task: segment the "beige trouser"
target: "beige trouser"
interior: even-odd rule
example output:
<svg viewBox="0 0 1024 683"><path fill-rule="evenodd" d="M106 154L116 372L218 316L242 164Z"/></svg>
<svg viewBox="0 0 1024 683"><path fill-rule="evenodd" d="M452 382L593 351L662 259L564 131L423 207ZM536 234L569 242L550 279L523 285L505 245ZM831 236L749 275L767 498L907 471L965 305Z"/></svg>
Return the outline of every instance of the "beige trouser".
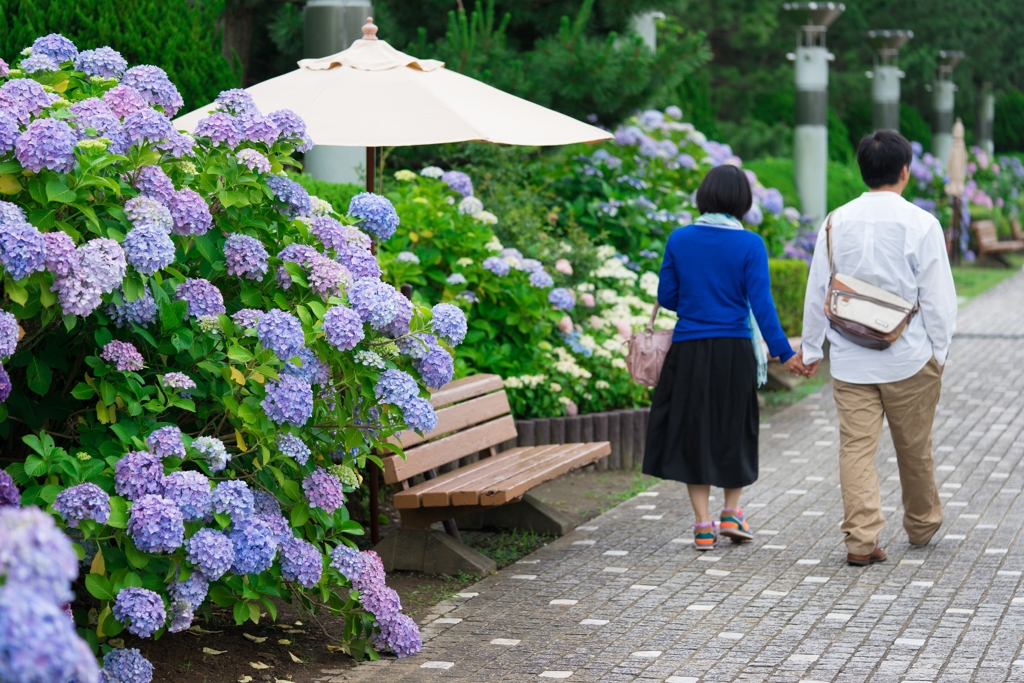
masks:
<svg viewBox="0 0 1024 683"><path fill-rule="evenodd" d="M914 376L897 382L877 384L854 384L834 380L834 394L840 425L840 477L845 517L842 528L850 554L867 555L879 544L881 531L884 527L875 457L884 417L888 422L897 456L904 509L904 527L912 544L919 545L926 543L942 524L942 508L935 481L931 432L941 388L941 369L934 358Z"/></svg>

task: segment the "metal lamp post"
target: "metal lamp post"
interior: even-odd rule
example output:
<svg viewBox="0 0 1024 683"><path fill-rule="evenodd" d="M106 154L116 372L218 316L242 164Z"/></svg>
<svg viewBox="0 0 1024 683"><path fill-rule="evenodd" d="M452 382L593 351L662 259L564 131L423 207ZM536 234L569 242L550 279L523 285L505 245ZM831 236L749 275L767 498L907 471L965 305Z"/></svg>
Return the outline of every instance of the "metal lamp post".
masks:
<svg viewBox="0 0 1024 683"><path fill-rule="evenodd" d="M794 179L801 201L803 213L821 222L827 210L827 176L828 142L827 122L828 114L828 62L835 58L826 48L825 39L827 28L846 9L842 3L824 2L784 3L783 10L808 12L808 22L798 34L796 52L788 55L788 59L795 62L796 104L796 127L794 133Z"/></svg>
<svg viewBox="0 0 1024 683"><path fill-rule="evenodd" d="M956 87L952 79L952 73L957 64L964 58L964 53L959 51L940 51L938 72L936 80L932 85L933 103L933 121L932 152L935 157L940 159L944 166L948 161L952 144L952 128L954 121L954 108Z"/></svg>
<svg viewBox="0 0 1024 683"><path fill-rule="evenodd" d="M982 84L978 105L978 111L976 123L975 138L976 144L991 155L994 153L993 133L995 96L992 91L992 85L989 81Z"/></svg>
<svg viewBox="0 0 1024 683"><path fill-rule="evenodd" d="M906 42L913 38L913 32L901 30L873 30L866 33L867 40L875 50L873 70L866 73L868 78L872 79L873 123L874 130L888 130L899 131L901 88L901 80L905 74L898 68L897 61L899 51Z"/></svg>

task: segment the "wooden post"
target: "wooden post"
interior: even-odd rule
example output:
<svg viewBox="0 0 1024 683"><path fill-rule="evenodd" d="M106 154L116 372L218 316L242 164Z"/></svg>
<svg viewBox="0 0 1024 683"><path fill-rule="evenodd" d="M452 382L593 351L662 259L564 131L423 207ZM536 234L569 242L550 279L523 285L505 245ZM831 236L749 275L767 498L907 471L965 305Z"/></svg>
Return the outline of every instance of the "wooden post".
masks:
<svg viewBox="0 0 1024 683"><path fill-rule="evenodd" d="M550 444L563 444L567 442L566 437L566 418L553 418L550 422Z"/></svg>
<svg viewBox="0 0 1024 683"><path fill-rule="evenodd" d="M609 440L609 413L597 414L592 416L594 435L593 440L599 442ZM609 456L605 456L597 462L597 467L598 471L607 471L609 468Z"/></svg>
<svg viewBox="0 0 1024 683"><path fill-rule="evenodd" d="M534 446L534 425L532 420L516 420L516 427L518 434L518 446Z"/></svg>
<svg viewBox="0 0 1024 683"><path fill-rule="evenodd" d="M633 415L635 411L631 410L624 410L620 412L621 462L622 469L627 470L632 470L634 462L634 419Z"/></svg>
<svg viewBox="0 0 1024 683"><path fill-rule="evenodd" d="M572 416L565 419L565 443L578 443L582 440L581 436L582 420L582 416Z"/></svg>
<svg viewBox="0 0 1024 683"><path fill-rule="evenodd" d="M376 193L376 149L373 147L366 147L366 190L372 193Z"/></svg>
<svg viewBox="0 0 1024 683"><path fill-rule="evenodd" d="M611 453L609 457L609 469L620 470L622 465L621 458L622 449L621 444L621 439L620 412L617 411L608 413L608 439L611 444Z"/></svg>
<svg viewBox="0 0 1024 683"><path fill-rule="evenodd" d="M534 445L539 446L551 444L550 435L550 431L551 419L533 419L534 427Z"/></svg>
<svg viewBox="0 0 1024 683"><path fill-rule="evenodd" d="M638 463L642 464L646 447L646 423L644 409L633 410L632 418L633 416L633 455L634 469Z"/></svg>

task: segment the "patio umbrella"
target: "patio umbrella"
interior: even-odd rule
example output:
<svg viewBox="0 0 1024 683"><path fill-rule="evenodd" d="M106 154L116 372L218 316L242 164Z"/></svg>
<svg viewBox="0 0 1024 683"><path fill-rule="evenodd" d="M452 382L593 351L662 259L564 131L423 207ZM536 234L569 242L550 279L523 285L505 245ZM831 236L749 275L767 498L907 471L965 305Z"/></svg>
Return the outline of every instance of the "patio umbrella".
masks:
<svg viewBox="0 0 1024 683"><path fill-rule="evenodd" d="M950 231L950 240L949 253L952 263L956 264L960 261L961 243L962 198L965 188L966 167L968 155L964 139L964 126L958 117L952 128L952 146L947 166L948 181L945 186L945 193L950 199L952 211L952 223Z"/></svg>

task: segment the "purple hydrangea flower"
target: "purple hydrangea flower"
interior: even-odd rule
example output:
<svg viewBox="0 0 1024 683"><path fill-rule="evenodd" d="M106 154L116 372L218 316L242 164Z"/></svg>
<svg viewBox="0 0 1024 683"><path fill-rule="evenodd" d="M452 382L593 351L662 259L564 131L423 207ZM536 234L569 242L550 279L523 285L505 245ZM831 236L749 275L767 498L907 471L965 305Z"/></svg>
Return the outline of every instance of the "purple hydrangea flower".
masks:
<svg viewBox="0 0 1024 683"><path fill-rule="evenodd" d="M68 173L73 170L76 162L74 151L77 138L70 126L63 121L52 119L38 119L31 122L15 143L16 158L23 166L37 173L47 168L60 173Z"/></svg>
<svg viewBox="0 0 1024 683"><path fill-rule="evenodd" d="M6 62L2 59L0 59L0 77L5 77L9 75L9 67Z"/></svg>
<svg viewBox="0 0 1024 683"><path fill-rule="evenodd" d="M226 468L227 463L231 457L222 441L214 437L202 436L193 440L193 446L208 463L212 472L219 472Z"/></svg>
<svg viewBox="0 0 1024 683"><path fill-rule="evenodd" d="M397 310L395 317L391 323L380 330L385 334L392 337L400 337L410 332L410 325L414 311L412 303L401 294L394 298Z"/></svg>
<svg viewBox="0 0 1024 683"><path fill-rule="evenodd" d="M417 333L404 337L396 342L401 353L417 361L422 358L429 350L437 345L437 338L432 335L423 333Z"/></svg>
<svg viewBox="0 0 1024 683"><path fill-rule="evenodd" d="M139 169L136 175L134 186L143 196L150 197L158 201L162 204L167 205L176 192L173 183L160 166L150 165Z"/></svg>
<svg viewBox="0 0 1024 683"><path fill-rule="evenodd" d="M367 249L352 245L337 251L337 260L348 269L353 276L358 279L379 279L382 271L375 256Z"/></svg>
<svg viewBox="0 0 1024 683"><path fill-rule="evenodd" d="M162 495L164 491L164 475L162 462L158 455L145 451L135 451L127 453L115 466L115 489L118 495L122 496L132 501L136 501L149 494Z"/></svg>
<svg viewBox="0 0 1024 683"><path fill-rule="evenodd" d="M466 173L459 171L447 171L441 176L441 180L447 184L450 188L464 197L473 195L473 185L471 179Z"/></svg>
<svg viewBox="0 0 1024 683"><path fill-rule="evenodd" d="M565 288L560 287L550 290L548 297L548 301L557 308L566 311L571 311L575 305L575 300L570 291Z"/></svg>
<svg viewBox="0 0 1024 683"><path fill-rule="evenodd" d="M360 316L353 310L344 306L339 305L329 308L324 316L322 327L327 342L342 351L352 350L364 337L363 321Z"/></svg>
<svg viewBox="0 0 1024 683"><path fill-rule="evenodd" d="M311 454L309 447L299 438L290 434L286 434L279 437L277 441L277 448L283 454L290 457L300 465L305 465Z"/></svg>
<svg viewBox="0 0 1024 683"><path fill-rule="evenodd" d="M311 387L308 383L298 378L286 375L282 375L278 381L268 381L266 387L266 395L261 404L269 419L277 424L287 423L296 426L303 426L312 415L313 407L313 396Z"/></svg>
<svg viewBox="0 0 1024 683"><path fill-rule="evenodd" d="M135 501L132 507L127 526L127 531L137 547L144 552L159 553L171 553L182 545L184 533L183 515L174 502L158 495L145 495Z"/></svg>
<svg viewBox="0 0 1024 683"><path fill-rule="evenodd" d="M0 470L0 508L9 507L20 507L21 499L20 493L11 475L4 470Z"/></svg>
<svg viewBox="0 0 1024 683"><path fill-rule="evenodd" d="M399 658L414 655L422 650L422 642L418 628L415 622L408 616L400 613L395 613L384 619L377 618L381 631L375 638L375 645L380 649L389 649Z"/></svg>
<svg viewBox="0 0 1024 683"><path fill-rule="evenodd" d="M433 430L437 424L437 415L432 405L425 399L417 397L407 401L404 405L400 406L402 410L405 423L411 428L425 434Z"/></svg>
<svg viewBox="0 0 1024 683"><path fill-rule="evenodd" d="M329 514L333 513L336 509L344 504L344 496L341 482L322 467L318 467L303 479L302 486L311 507L322 509Z"/></svg>
<svg viewBox="0 0 1024 683"><path fill-rule="evenodd" d="M123 124L134 145L140 145L148 143L154 145L168 141L175 132L169 120L158 112L147 107L128 114L124 119Z"/></svg>
<svg viewBox="0 0 1024 683"><path fill-rule="evenodd" d="M73 60L79 55L78 50L72 41L57 33L52 33L45 36L41 36L34 41L31 50L32 54L41 54L49 56L59 63Z"/></svg>
<svg viewBox="0 0 1024 683"><path fill-rule="evenodd" d="M47 54L31 54L19 63L20 68L27 74L34 74L44 72L53 72L61 70L58 62Z"/></svg>
<svg viewBox="0 0 1024 683"><path fill-rule="evenodd" d="M75 244L72 238L66 233L61 230L54 231L43 234L45 255L44 266L58 278L67 277L77 265L78 261Z"/></svg>
<svg viewBox="0 0 1024 683"><path fill-rule="evenodd" d="M81 272L55 282L58 292L58 301L64 313L83 316L90 315L102 302L102 291L89 277L86 271Z"/></svg>
<svg viewBox="0 0 1024 683"><path fill-rule="evenodd" d="M186 450L182 438L182 434L179 428L173 425L169 425L154 430L146 439L146 444L152 452L162 458L171 456L183 459L186 457Z"/></svg>
<svg viewBox="0 0 1024 683"><path fill-rule="evenodd" d="M230 569L235 557L234 547L230 539L223 533L216 530L203 528L199 530L184 543L187 554L186 559L197 568L208 581L215 581L219 579Z"/></svg>
<svg viewBox="0 0 1024 683"><path fill-rule="evenodd" d="M186 600L194 609L198 609L205 600L208 590L208 582L204 576L197 572L193 572L187 580L183 581L174 581L169 587L168 591L172 598L176 600Z"/></svg>
<svg viewBox="0 0 1024 683"><path fill-rule="evenodd" d="M296 182L284 176L275 176L266 177L266 182L277 199L286 205L282 212L287 217L303 216L309 214L312 210L312 203L306 190Z"/></svg>
<svg viewBox="0 0 1024 683"><path fill-rule="evenodd" d="M185 188L175 193L168 205L174 224L173 233L181 235L202 235L206 233L212 224L212 215L208 205L198 193L189 188Z"/></svg>
<svg viewBox="0 0 1024 683"><path fill-rule="evenodd" d="M118 371L124 372L141 370L144 366L143 358L133 344L117 340L113 340L104 346L100 356L104 360L113 363Z"/></svg>
<svg viewBox="0 0 1024 683"><path fill-rule="evenodd" d="M274 309L261 315L256 325L257 336L263 346L270 349L282 360L286 360L295 356L304 345L304 336L301 321L295 316L282 310Z"/></svg>
<svg viewBox="0 0 1024 683"><path fill-rule="evenodd" d="M229 114L221 112L215 112L199 121L193 133L198 137L208 137L214 146L222 145L233 148L237 146L243 138L239 120Z"/></svg>
<svg viewBox="0 0 1024 683"><path fill-rule="evenodd" d="M0 88L0 109L13 116L22 124L29 123L31 116L38 115L46 108L60 98L56 95L45 91L39 83L31 79L24 78L7 81Z"/></svg>
<svg viewBox="0 0 1024 683"><path fill-rule="evenodd" d="M351 199L347 214L359 220L359 225L379 242L386 241L394 234L400 221L392 203L386 197L367 192L362 192Z"/></svg>
<svg viewBox="0 0 1024 683"><path fill-rule="evenodd" d="M320 580L323 568L320 552L315 546L307 541L296 538L291 538L281 543L279 547L282 577L286 580L293 581L306 588L313 588Z"/></svg>
<svg viewBox="0 0 1024 683"><path fill-rule="evenodd" d="M538 288L545 288L552 287L554 283L553 279L549 274L542 270L532 272L529 276L529 281L532 286Z"/></svg>
<svg viewBox="0 0 1024 683"><path fill-rule="evenodd" d="M120 683L151 683L153 675L153 665L142 656L140 650L132 648L130 649L117 649L109 651L103 658L104 669L110 682L116 681Z"/></svg>
<svg viewBox="0 0 1024 683"><path fill-rule="evenodd" d="M0 262L13 280L20 280L35 272L45 269L46 253L46 242L44 236L35 226L23 221L13 220L0 223Z"/></svg>
<svg viewBox="0 0 1024 683"><path fill-rule="evenodd" d="M239 163L247 167L252 171L263 173L271 173L271 164L267 157L256 150L252 149L244 149L237 153L236 158Z"/></svg>
<svg viewBox="0 0 1024 683"><path fill-rule="evenodd" d="M188 313L190 317L214 316L226 313L221 292L208 280L200 278L190 278L176 288L175 299L188 301Z"/></svg>
<svg viewBox="0 0 1024 683"><path fill-rule="evenodd" d="M18 342L20 329L17 319L14 315L8 312L0 310L0 359L8 358L14 354Z"/></svg>
<svg viewBox="0 0 1024 683"><path fill-rule="evenodd" d="M398 306L397 297L403 296L393 287L381 281L368 278L357 280L349 286L348 291L349 302L352 308L365 322L369 322L373 328L380 330L390 324L398 313Z"/></svg>
<svg viewBox="0 0 1024 683"><path fill-rule="evenodd" d="M392 404L401 407L414 398L419 397L419 387L414 378L402 370L390 369L382 373L375 386L375 395L379 401Z"/></svg>
<svg viewBox="0 0 1024 683"><path fill-rule="evenodd" d="M27 218L23 210L17 205L10 202L0 201L0 224L8 222L26 222Z"/></svg>
<svg viewBox="0 0 1024 683"><path fill-rule="evenodd" d="M159 150L166 152L172 157L178 159L188 156L193 156L195 141L191 135L178 133L176 130L165 142L157 143L154 147Z"/></svg>
<svg viewBox="0 0 1024 683"><path fill-rule="evenodd" d="M257 114L250 113L239 117L238 122L242 132L243 139L252 142L261 142L271 146L276 141L281 133L275 123L270 118Z"/></svg>
<svg viewBox="0 0 1024 683"><path fill-rule="evenodd" d="M52 517L38 508L0 507L0 575L6 575L6 587L17 585L30 589L55 606L71 599L70 584L78 575L78 560L69 540L56 526Z"/></svg>
<svg viewBox="0 0 1024 683"><path fill-rule="evenodd" d="M503 277L509 274L511 267L507 261L498 257L493 256L485 259L482 264L483 267L498 276Z"/></svg>
<svg viewBox="0 0 1024 683"><path fill-rule="evenodd" d="M135 89L121 83L105 93L103 97L104 102L107 103L113 113L119 117L124 118L137 111L147 108L148 106L146 99Z"/></svg>
<svg viewBox="0 0 1024 683"><path fill-rule="evenodd" d="M254 517L241 524L234 526L228 536L234 546L235 558L232 564L233 572L241 575L259 573L271 567L276 553L278 544L273 531L268 523L258 517Z"/></svg>
<svg viewBox="0 0 1024 683"><path fill-rule="evenodd" d="M122 79L122 84L136 89L146 100L149 104L162 107L167 118L173 117L184 103L182 98L177 89L167 76L166 72L158 67L150 65L140 65L126 70Z"/></svg>
<svg viewBox="0 0 1024 683"><path fill-rule="evenodd" d="M273 539L279 544L284 542L294 537L291 528L289 521L282 516L281 512L257 515L257 518L265 523Z"/></svg>
<svg viewBox="0 0 1024 683"><path fill-rule="evenodd" d="M318 255L310 261L307 274L307 281L311 289L317 293L325 301L332 296L339 296L351 281L352 277L348 269L341 264L324 256Z"/></svg>
<svg viewBox="0 0 1024 683"><path fill-rule="evenodd" d="M75 69L79 71L95 77L120 79L127 68L127 62L120 53L108 46L81 52L75 60L74 65Z"/></svg>
<svg viewBox="0 0 1024 683"><path fill-rule="evenodd" d="M314 217L311 224L310 231L327 249L333 249L339 254L347 248L357 248L368 251L371 247L371 238L354 226L343 225L331 216L324 215Z"/></svg>
<svg viewBox="0 0 1024 683"><path fill-rule="evenodd" d="M76 271L81 273L88 284L98 289L101 293L105 294L120 286L126 273L127 263L123 249L116 241L106 238L97 238L89 241L78 247L78 255L79 267Z"/></svg>
<svg viewBox="0 0 1024 683"><path fill-rule="evenodd" d="M454 363L450 354L444 349L438 346L433 346L415 364L416 369L427 386L434 389L439 389L451 381L454 374Z"/></svg>
<svg viewBox="0 0 1024 683"><path fill-rule="evenodd" d="M301 365L290 360L285 363L283 374L293 376L301 379L312 386L323 385L328 383L330 379L330 367L322 361L308 348L302 348L297 355L301 361Z"/></svg>
<svg viewBox="0 0 1024 683"><path fill-rule="evenodd" d="M263 490L257 490L253 492L254 502L254 510L257 515L270 516L277 516L281 515L281 509L280 504L275 496Z"/></svg>
<svg viewBox="0 0 1024 683"><path fill-rule="evenodd" d="M180 511L185 521L202 521L213 513L213 505L209 479L200 472L192 471L178 471L172 473L165 478L165 488L164 497L174 503Z"/></svg>
<svg viewBox="0 0 1024 683"><path fill-rule="evenodd" d="M185 374L177 372L172 372L165 374L163 378L165 386L171 388L188 390L196 388L195 382Z"/></svg>
<svg viewBox="0 0 1024 683"><path fill-rule="evenodd" d="M456 294L456 298L466 301L471 304L479 302L479 297L473 291L465 290Z"/></svg>
<svg viewBox="0 0 1024 683"><path fill-rule="evenodd" d="M275 124L279 128L281 139L297 139L304 142L306 139L306 126L304 120L297 114L293 111L288 109L282 109L274 111L267 115ZM299 151L308 151L300 149Z"/></svg>
<svg viewBox="0 0 1024 683"><path fill-rule="evenodd" d="M127 631L141 638L147 638L164 626L166 619L166 614L163 601L159 594L147 589L139 587L127 587L119 590L112 608L112 615L123 624L127 623Z"/></svg>
<svg viewBox="0 0 1024 683"><path fill-rule="evenodd" d="M215 101L215 111L222 111L234 116L239 116L245 114L258 114L259 111L251 95L243 89L236 88L222 91L217 97Z"/></svg>
<svg viewBox="0 0 1024 683"><path fill-rule="evenodd" d="M260 317L266 313L265 311L249 308L240 310L231 316L233 322L243 328L250 329L254 329Z"/></svg>
<svg viewBox="0 0 1024 683"><path fill-rule="evenodd" d="M432 310L433 315L431 325L437 336L454 346L462 342L467 332L467 324L464 312L459 308L451 304L442 303L434 306Z"/></svg>
<svg viewBox="0 0 1024 683"><path fill-rule="evenodd" d="M147 275L151 275L173 263L175 256L175 246L168 234L164 229L155 225L143 225L132 229L126 235L122 244L127 260L137 272Z"/></svg>
<svg viewBox="0 0 1024 683"><path fill-rule="evenodd" d="M21 133L18 121L12 115L0 110L0 157L15 149L16 142Z"/></svg>
<svg viewBox="0 0 1024 683"><path fill-rule="evenodd" d="M148 285L143 288L142 295L131 301L127 301L122 291L123 304L112 303L107 306L105 311L119 329L129 323L146 326L156 323L157 305Z"/></svg>
<svg viewBox="0 0 1024 683"><path fill-rule="evenodd" d="M239 233L231 233L227 238L224 247L228 274L255 280L262 281L263 277L268 271L268 263L269 255L262 243L256 238Z"/></svg>
<svg viewBox="0 0 1024 683"><path fill-rule="evenodd" d="M330 566L335 568L355 585L361 576L364 563L364 556L360 551L343 544L339 544L331 553L331 558Z"/></svg>
<svg viewBox="0 0 1024 683"><path fill-rule="evenodd" d="M770 188L766 190L765 195L761 202L763 208L768 211L777 216L781 214L784 208L784 200L780 191L775 188Z"/></svg>
<svg viewBox="0 0 1024 683"><path fill-rule="evenodd" d="M96 485L91 483L83 483L63 490L59 493L53 503L54 508L67 522L69 527L76 528L80 521L88 519L104 525L109 518L111 508L108 494Z"/></svg>
<svg viewBox="0 0 1024 683"><path fill-rule="evenodd" d="M254 500L252 492L244 481L236 480L229 480L218 483L213 490L212 501L214 509L217 513L229 515L234 523L244 522L254 514Z"/></svg>
<svg viewBox="0 0 1024 683"><path fill-rule="evenodd" d="M9 375L4 368L0 364L0 403L5 402L9 397L12 390L12 384Z"/></svg>
<svg viewBox="0 0 1024 683"><path fill-rule="evenodd" d="M186 599L178 599L171 602L168 611L168 632L173 633L181 632L186 630L191 626L194 616L194 612L191 604Z"/></svg>
<svg viewBox="0 0 1024 683"><path fill-rule="evenodd" d="M294 243L286 246L279 252L278 257L283 261L296 263L303 266L311 261L315 256L319 255L315 248L302 244Z"/></svg>
<svg viewBox="0 0 1024 683"><path fill-rule="evenodd" d="M466 284L467 282L465 275L461 273L451 273L446 279L447 284L455 286L458 285Z"/></svg>
<svg viewBox="0 0 1024 683"><path fill-rule="evenodd" d="M15 683L44 683L73 680L92 683L99 680L100 674L91 648L77 634L74 623L61 610L59 604L48 600L28 586L17 584L10 580L0 589L0 658L4 681Z"/></svg>
<svg viewBox="0 0 1024 683"><path fill-rule="evenodd" d="M763 213L760 206L756 203L754 203L748 212L743 216L743 220L751 225L758 226L763 222Z"/></svg>
<svg viewBox="0 0 1024 683"><path fill-rule="evenodd" d="M106 138L111 141L107 151L116 154L125 154L131 145L131 141L121 122L104 101L97 98L89 98L71 105L70 109L75 115L69 121L76 129L79 140ZM94 133L88 130L93 129Z"/></svg>
<svg viewBox="0 0 1024 683"><path fill-rule="evenodd" d="M378 621L387 619L399 613L401 609L400 599L396 591L381 583L360 590L360 599L366 609L376 617Z"/></svg>

